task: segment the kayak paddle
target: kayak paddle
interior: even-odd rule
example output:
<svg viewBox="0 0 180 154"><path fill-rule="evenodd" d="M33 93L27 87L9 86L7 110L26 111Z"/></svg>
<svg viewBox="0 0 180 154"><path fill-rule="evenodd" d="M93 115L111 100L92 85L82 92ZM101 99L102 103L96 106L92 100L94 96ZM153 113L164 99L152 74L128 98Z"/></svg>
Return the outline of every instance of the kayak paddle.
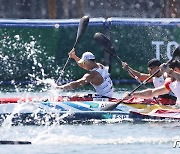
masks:
<svg viewBox="0 0 180 154"><path fill-rule="evenodd" d="M117 54L114 47L113 46L113 45L110 39L108 38L103 34L98 32L98 34L97 32L94 36L95 39L105 50L107 52L111 55L117 58L122 65L122 63L123 61L121 59ZM132 69L126 69L130 75L131 74L141 85L142 81L140 81L138 77L130 70ZM162 104L154 97L153 98L158 104ZM143 86L144 88L148 88L144 85Z"/></svg>
<svg viewBox="0 0 180 154"><path fill-rule="evenodd" d="M80 39L84 33L88 25L89 21L89 17L87 16L83 16L80 20L80 22L78 28L76 39L74 44L73 48L76 48L76 46L79 42ZM62 75L63 74L66 67L68 63L70 58L68 56L68 58L63 68L59 77L56 82L57 85L58 83L58 82L60 79Z"/></svg>
<svg viewBox="0 0 180 154"><path fill-rule="evenodd" d="M103 34L98 32L99 33L95 33L94 38L96 42L104 48L106 52L107 52L111 55L117 58L121 64L123 62L122 60L117 54L114 47L113 46L113 45L110 39L108 38ZM127 70L140 84L141 82L137 76L129 69Z"/></svg>
<svg viewBox="0 0 180 154"><path fill-rule="evenodd" d="M121 63L122 61L115 51L115 50L110 40L104 35L100 33L96 33L94 37L97 42L103 47L104 47L107 52L116 57L120 60ZM134 90L129 93L129 97L132 94L142 86L143 86L153 77L161 70L159 69L155 72L145 80L144 81L140 83L141 84L134 89ZM113 110L121 103L126 99L124 97L122 100L114 104L109 105L101 109L103 111ZM180 55L180 46L178 46L173 53L172 58L171 60L166 63L167 64L169 64L172 60L177 59L179 59Z"/></svg>

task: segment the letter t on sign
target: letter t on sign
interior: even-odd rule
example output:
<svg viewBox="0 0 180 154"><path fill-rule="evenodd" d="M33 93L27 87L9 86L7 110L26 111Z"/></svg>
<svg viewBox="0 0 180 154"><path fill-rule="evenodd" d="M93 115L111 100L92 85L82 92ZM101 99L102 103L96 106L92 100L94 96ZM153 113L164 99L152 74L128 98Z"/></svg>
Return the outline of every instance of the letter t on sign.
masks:
<svg viewBox="0 0 180 154"><path fill-rule="evenodd" d="M156 47L156 58L160 60L160 45L164 45L164 42L162 41L152 41L152 45L155 45Z"/></svg>

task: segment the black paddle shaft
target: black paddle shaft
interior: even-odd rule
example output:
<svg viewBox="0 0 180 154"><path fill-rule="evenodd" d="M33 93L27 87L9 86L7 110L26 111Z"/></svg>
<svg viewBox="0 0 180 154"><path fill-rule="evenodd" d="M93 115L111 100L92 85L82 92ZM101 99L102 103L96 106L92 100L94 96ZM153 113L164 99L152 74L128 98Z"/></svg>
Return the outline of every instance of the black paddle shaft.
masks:
<svg viewBox="0 0 180 154"><path fill-rule="evenodd" d="M123 62L121 58L118 56L112 43L110 39L108 38L103 34L98 32L98 34L97 32L94 36L95 41L102 46L105 50L107 52L111 55L117 58L120 63L121 63ZM140 83L142 82L138 79L138 78L132 71L128 69L127 71Z"/></svg>
<svg viewBox="0 0 180 154"><path fill-rule="evenodd" d="M122 64L122 60L121 59L117 54L112 44L112 43L109 38L107 38L104 34L97 32L94 36L95 41L102 46L105 50L106 51L110 54L118 58L118 59ZM134 89L130 94L129 92L129 97L132 94L142 86L145 86L146 83L160 71L160 69L159 69L155 72L149 77L144 81L139 83L141 84L140 85ZM123 98L120 102L113 104L110 105L105 107L102 109L100 109L104 111L111 110L112 110L116 108L124 99ZM172 58L171 60L167 62L167 64L177 57L179 58L180 56L180 47L177 47L175 51L174 50ZM134 72L130 71L128 72L132 74L132 75L136 77L133 73Z"/></svg>
<svg viewBox="0 0 180 154"><path fill-rule="evenodd" d="M88 25L89 21L89 17L87 16L83 16L80 20L80 22L78 28L77 34L75 42L73 46L73 48L76 48L77 44L78 44L80 39L84 33ZM68 63L70 58L68 56L68 58L61 72L59 77L56 82L58 84L59 81L64 73L64 71Z"/></svg>
<svg viewBox="0 0 180 154"><path fill-rule="evenodd" d="M155 72L145 80L137 87L127 95L131 96L131 94L132 94L142 86L144 85L153 77L161 70L159 69ZM122 103L125 98L122 99L122 100L117 103L109 105L101 109L102 111L106 111L113 110L121 103ZM180 46L178 46L173 53L172 58L172 59L165 64L168 65L171 61L173 61L173 60L178 58L179 60L180 54Z"/></svg>

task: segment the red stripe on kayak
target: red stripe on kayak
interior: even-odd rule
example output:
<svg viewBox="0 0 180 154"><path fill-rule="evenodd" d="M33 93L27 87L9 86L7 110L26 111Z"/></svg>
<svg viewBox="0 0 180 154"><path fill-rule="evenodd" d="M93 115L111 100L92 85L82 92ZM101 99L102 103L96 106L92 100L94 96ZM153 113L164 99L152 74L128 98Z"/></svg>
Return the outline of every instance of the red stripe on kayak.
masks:
<svg viewBox="0 0 180 154"><path fill-rule="evenodd" d="M41 97L24 97L26 98L20 97L7 97L3 98L0 98L0 104L13 103L23 102L38 101L43 101L41 102L46 101L44 102L49 101L53 101L51 100L45 99ZM63 96L59 96L57 100L55 100L59 102L72 101L94 101L95 99L100 100L102 99L102 102L104 98L100 98L86 97L73 97ZM121 100L119 99L114 98L111 98L107 99L107 101L112 102L117 102Z"/></svg>
<svg viewBox="0 0 180 154"><path fill-rule="evenodd" d="M14 97L10 98L0 98L0 104L8 103L12 103L23 102L32 101L32 98L28 97L29 98L23 98L17 97Z"/></svg>

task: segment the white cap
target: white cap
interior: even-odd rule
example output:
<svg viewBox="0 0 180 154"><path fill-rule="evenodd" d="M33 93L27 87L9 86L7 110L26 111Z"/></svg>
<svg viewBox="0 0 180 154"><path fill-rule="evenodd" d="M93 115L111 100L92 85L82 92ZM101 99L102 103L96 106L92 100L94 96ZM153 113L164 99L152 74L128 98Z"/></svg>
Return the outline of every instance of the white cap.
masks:
<svg viewBox="0 0 180 154"><path fill-rule="evenodd" d="M95 60L95 56L90 52L85 52L82 56L80 60L79 59L78 63L81 63L87 60Z"/></svg>

